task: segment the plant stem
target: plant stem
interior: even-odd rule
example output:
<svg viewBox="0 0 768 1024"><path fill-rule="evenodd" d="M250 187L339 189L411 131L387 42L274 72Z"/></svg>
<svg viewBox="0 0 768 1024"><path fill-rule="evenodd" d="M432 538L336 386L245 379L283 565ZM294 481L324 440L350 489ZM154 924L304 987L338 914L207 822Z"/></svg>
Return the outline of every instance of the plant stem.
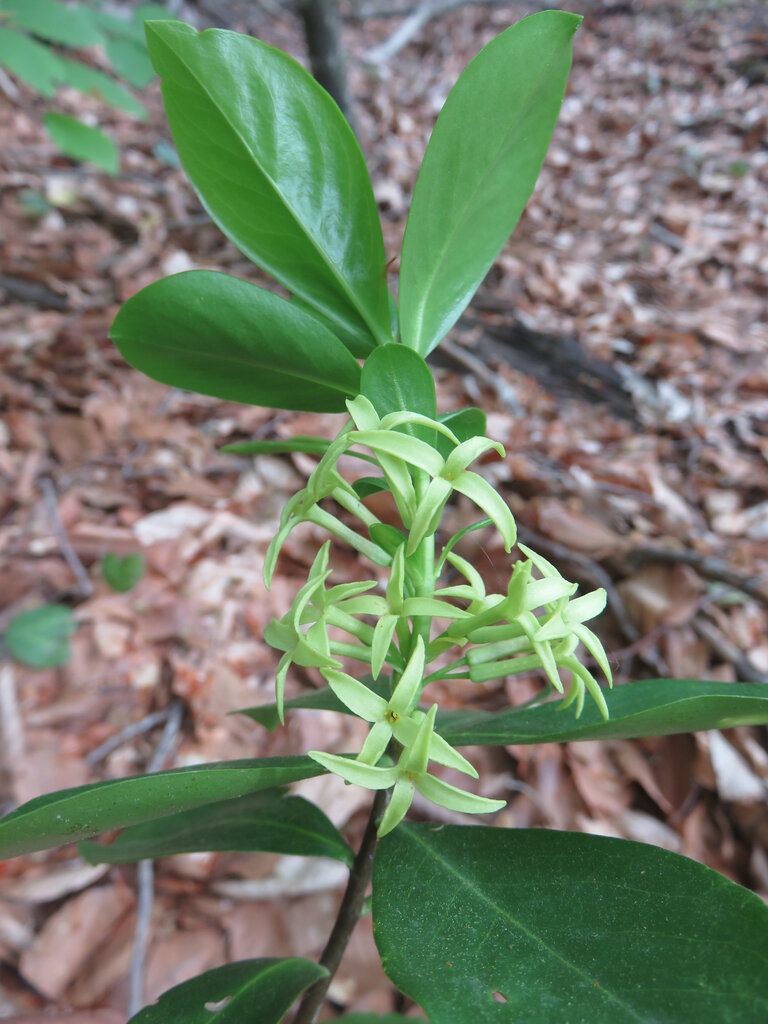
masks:
<svg viewBox="0 0 768 1024"><path fill-rule="evenodd" d="M348 883L332 931L319 962L328 970L328 975L316 983L305 993L294 1018L294 1024L314 1024L356 925L360 919L367 889L371 878L374 854L377 842L377 828L390 797L391 790L378 790L375 795L362 841L350 871Z"/></svg>

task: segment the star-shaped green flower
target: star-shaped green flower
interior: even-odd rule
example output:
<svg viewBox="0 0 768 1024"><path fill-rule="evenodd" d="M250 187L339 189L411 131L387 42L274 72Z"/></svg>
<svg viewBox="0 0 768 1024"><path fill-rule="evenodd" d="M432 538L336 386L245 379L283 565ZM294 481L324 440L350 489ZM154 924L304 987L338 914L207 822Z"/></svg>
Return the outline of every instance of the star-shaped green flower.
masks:
<svg viewBox="0 0 768 1024"><path fill-rule="evenodd" d="M404 749L397 763L389 767L374 766L340 756L312 750L308 754L326 769L350 782L373 790L393 788L392 797L378 829L379 838L384 836L399 824L409 809L416 791L435 804L461 813L491 813L505 807L505 801L487 799L464 791L428 774L427 769L433 744L435 716L438 707L435 703L420 722L412 743Z"/></svg>

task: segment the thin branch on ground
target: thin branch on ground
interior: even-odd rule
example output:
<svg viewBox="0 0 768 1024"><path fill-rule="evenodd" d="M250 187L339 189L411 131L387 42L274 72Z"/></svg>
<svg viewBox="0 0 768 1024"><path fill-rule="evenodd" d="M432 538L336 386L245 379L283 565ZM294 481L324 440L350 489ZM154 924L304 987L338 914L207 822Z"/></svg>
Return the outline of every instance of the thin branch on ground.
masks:
<svg viewBox="0 0 768 1024"><path fill-rule="evenodd" d="M513 416L523 416L523 410L519 402L514 388L497 372L492 371L485 363L462 346L448 338L444 338L440 344L442 354L446 355L456 363L470 371L477 378L493 390L501 403Z"/></svg>
<svg viewBox="0 0 768 1024"><path fill-rule="evenodd" d="M367 889L371 878L374 855L377 843L377 830L379 822L388 802L390 791L381 790L376 793L362 841L350 872L348 884L331 934L319 962L328 970L328 975L316 983L305 993L294 1019L294 1024L314 1024L353 932L362 914Z"/></svg>
<svg viewBox="0 0 768 1024"><path fill-rule="evenodd" d="M92 596L94 589L93 585L83 565L72 546L58 510L58 501L56 491L52 482L49 478L41 478L39 483L51 529L55 536L60 549L61 553L76 579L80 595L85 598Z"/></svg>
<svg viewBox="0 0 768 1024"><path fill-rule="evenodd" d="M25 747L25 736L23 722L19 708L14 670L12 664L0 665L0 738L2 738L2 762L9 771L17 764L24 753Z"/></svg>
<svg viewBox="0 0 768 1024"><path fill-rule="evenodd" d="M768 580L757 574L748 574L735 569L719 559L691 550L649 545L636 548L628 553L628 561L633 565L641 565L651 563L676 564L686 565L694 569L705 578L725 584L768 606Z"/></svg>
<svg viewBox="0 0 768 1024"><path fill-rule="evenodd" d="M152 860L144 860L139 862L137 869L137 915L129 978L128 1014L131 1018L143 1007L144 998L146 957L150 938L150 930L154 899L154 868ZM165 728L148 766L148 775L161 770L170 754L176 740L183 716L183 706L180 701L175 701L167 708Z"/></svg>
<svg viewBox="0 0 768 1024"><path fill-rule="evenodd" d="M170 711L170 707L160 711L151 713L138 721L130 724L106 740L91 752L86 755L85 760L88 765L92 767L100 762L125 743L167 721Z"/></svg>
<svg viewBox="0 0 768 1024"><path fill-rule="evenodd" d="M768 683L768 675L755 667L747 655L727 638L719 629L706 618L698 617L692 623L693 630L711 646L718 656L733 667L739 680L747 682Z"/></svg>

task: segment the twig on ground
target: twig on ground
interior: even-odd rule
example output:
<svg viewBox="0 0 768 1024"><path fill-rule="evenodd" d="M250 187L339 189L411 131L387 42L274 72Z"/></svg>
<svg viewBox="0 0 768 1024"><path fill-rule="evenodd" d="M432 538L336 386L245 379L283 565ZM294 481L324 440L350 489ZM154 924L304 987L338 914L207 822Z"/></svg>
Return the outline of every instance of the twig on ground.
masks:
<svg viewBox="0 0 768 1024"><path fill-rule="evenodd" d="M336 971L356 925L360 919L367 889L371 878L374 854L377 842L377 828L390 796L389 790L378 790L375 796L364 835L350 872L348 884L332 931L319 962L328 970L328 975L319 981L306 992L300 1004L294 1019L294 1024L314 1024Z"/></svg>
<svg viewBox="0 0 768 1024"><path fill-rule="evenodd" d="M57 496L53 483L49 478L41 478L40 485L50 526L55 536L63 557L71 570L77 582L80 595L85 598L92 596L94 589L93 585L82 563L73 548L59 514Z"/></svg>
<svg viewBox="0 0 768 1024"><path fill-rule="evenodd" d="M733 667L739 679L747 682L768 683L768 674L762 672L754 666L748 656L708 620L700 616L691 623L695 632L713 648L717 655Z"/></svg>
<svg viewBox="0 0 768 1024"><path fill-rule="evenodd" d="M170 707L160 711L151 713L140 720L130 724L106 740L85 757L86 763L92 767L125 743L138 736L165 722L169 717Z"/></svg>
<svg viewBox="0 0 768 1024"><path fill-rule="evenodd" d="M15 675L12 665L8 664L0 666L0 736L2 740L2 760L9 771L16 765L23 754L25 746L23 722L19 710L16 688Z"/></svg>
<svg viewBox="0 0 768 1024"><path fill-rule="evenodd" d="M146 956L150 937L150 929L154 898L154 869L152 860L144 860L139 862L137 869L137 916L129 978L128 1014L131 1018L142 1008L144 997ZM148 775L161 770L173 747L181 724L183 713L183 706L180 701L174 701L168 708L165 727L161 738L148 766Z"/></svg>
<svg viewBox="0 0 768 1024"><path fill-rule="evenodd" d="M648 563L681 564L689 566L708 579L723 583L768 606L768 580L757 575L740 572L721 560L692 550L671 548L649 545L633 549L626 555L631 565L642 565Z"/></svg>
<svg viewBox="0 0 768 1024"><path fill-rule="evenodd" d="M462 346L445 337L441 342L441 352L455 362L469 370L475 377L494 390L499 400L512 415L520 417L523 413L514 388L499 373L495 373L483 362Z"/></svg>

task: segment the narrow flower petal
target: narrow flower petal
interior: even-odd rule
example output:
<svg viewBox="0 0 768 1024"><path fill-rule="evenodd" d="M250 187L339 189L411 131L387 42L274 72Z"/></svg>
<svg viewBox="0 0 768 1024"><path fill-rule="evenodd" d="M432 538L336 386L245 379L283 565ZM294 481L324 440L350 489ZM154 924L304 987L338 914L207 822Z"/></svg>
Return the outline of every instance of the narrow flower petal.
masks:
<svg viewBox="0 0 768 1024"><path fill-rule="evenodd" d="M472 589L475 597L482 598L486 596L485 586L482 577L475 567L470 562L451 551L447 556L447 561L466 578Z"/></svg>
<svg viewBox="0 0 768 1024"><path fill-rule="evenodd" d="M509 508L504 500L491 484L478 474L467 471L459 476L453 483L453 488L468 497L494 522L504 541L505 549L508 553L515 543L517 533L515 521Z"/></svg>
<svg viewBox="0 0 768 1024"><path fill-rule="evenodd" d="M412 775L416 776L426 772L429 759L429 754L437 709L436 702L429 710L420 724L412 745L405 751L401 759L403 769Z"/></svg>
<svg viewBox="0 0 768 1024"><path fill-rule="evenodd" d="M477 436L460 443L456 449L448 455L441 475L446 479L450 480L454 479L464 472L471 463L490 450L495 450L504 459L506 455L504 447L500 443L484 437Z"/></svg>
<svg viewBox="0 0 768 1024"><path fill-rule="evenodd" d="M450 428L438 421L417 413L403 411L388 414L382 418L379 424L379 428L385 430L392 430L403 425L422 426L436 431L449 438L455 445L459 445L459 440Z"/></svg>
<svg viewBox="0 0 768 1024"><path fill-rule="evenodd" d="M364 684L346 673L330 669L325 669L321 672L328 684L339 699L350 711L369 722L374 723L382 720L387 710L387 702L381 697L374 693Z"/></svg>
<svg viewBox="0 0 768 1024"><path fill-rule="evenodd" d="M277 667L275 680L276 694L276 701L277 711L280 722L284 725L284 692L287 673L291 660L290 655L286 653L281 658Z"/></svg>
<svg viewBox="0 0 768 1024"><path fill-rule="evenodd" d="M411 805L414 794L414 784L409 777L402 777L396 783L390 801L380 823L377 834L380 839L390 832L401 822Z"/></svg>
<svg viewBox="0 0 768 1024"><path fill-rule="evenodd" d="M402 607L405 583L405 544L400 544L394 554L389 579L386 590L386 598L391 612L399 614Z"/></svg>
<svg viewBox="0 0 768 1024"><path fill-rule="evenodd" d="M609 720L609 711L603 694L597 682L588 670L572 655L562 659L563 667L568 669L581 681L588 691L597 705L603 718Z"/></svg>
<svg viewBox="0 0 768 1024"><path fill-rule="evenodd" d="M388 705L390 709L400 716L408 713L418 700L423 677L425 657L425 649L423 639L419 636L402 676L395 687Z"/></svg>
<svg viewBox="0 0 768 1024"><path fill-rule="evenodd" d="M517 546L541 573L545 577L554 577L559 578L561 575L554 565L542 556L530 548L518 541Z"/></svg>
<svg viewBox="0 0 768 1024"><path fill-rule="evenodd" d="M403 607L404 614L409 617L424 616L455 620L468 618L467 612L462 609L443 601L434 598L422 597L406 598Z"/></svg>
<svg viewBox="0 0 768 1024"><path fill-rule="evenodd" d="M371 668L373 678L377 679L386 660L397 624L398 616L391 614L383 614L374 627L373 639L371 646L372 655Z"/></svg>
<svg viewBox="0 0 768 1024"><path fill-rule="evenodd" d="M600 615L605 608L607 600L607 593L602 587L592 592L571 600L564 610L564 617L567 622L574 623L583 623Z"/></svg>
<svg viewBox="0 0 768 1024"><path fill-rule="evenodd" d="M384 767L371 766L348 758L319 751L310 750L307 754L328 771L339 776L350 783L374 790L386 789L395 784L399 775L398 766Z"/></svg>
<svg viewBox="0 0 768 1024"><path fill-rule="evenodd" d="M402 460L417 468L426 471L432 477L439 475L445 462L438 452L430 445L414 437L395 431L374 430L354 432L350 435L354 443L367 447L376 454L382 454Z"/></svg>
<svg viewBox="0 0 768 1024"><path fill-rule="evenodd" d="M570 597L577 589L577 584L571 583L564 579L546 578L538 580L531 580L525 588L524 601L525 610L531 611L542 606Z"/></svg>
<svg viewBox="0 0 768 1024"><path fill-rule="evenodd" d="M598 637L587 627L583 625L573 626L573 635L578 638L592 655L611 686L613 685L613 680L611 668L604 648Z"/></svg>
<svg viewBox="0 0 768 1024"><path fill-rule="evenodd" d="M462 813L492 813L501 809L506 805L506 801L484 798L462 790L432 776L426 773L416 778L415 782L417 790L427 799L439 806Z"/></svg>
<svg viewBox="0 0 768 1024"><path fill-rule="evenodd" d="M371 765L376 765L385 752L392 734L392 730L387 722L377 722L371 729L357 758L360 762Z"/></svg>
<svg viewBox="0 0 768 1024"><path fill-rule="evenodd" d="M413 554L419 546L424 538L435 533L444 507L452 488L450 483L439 476L431 481L426 490L414 513L410 528L407 549L407 555Z"/></svg>
<svg viewBox="0 0 768 1024"><path fill-rule="evenodd" d="M355 399L347 400L346 404L350 415L355 425L358 430L371 430L378 429L380 422L381 422L372 404L368 398L362 395L358 395Z"/></svg>

